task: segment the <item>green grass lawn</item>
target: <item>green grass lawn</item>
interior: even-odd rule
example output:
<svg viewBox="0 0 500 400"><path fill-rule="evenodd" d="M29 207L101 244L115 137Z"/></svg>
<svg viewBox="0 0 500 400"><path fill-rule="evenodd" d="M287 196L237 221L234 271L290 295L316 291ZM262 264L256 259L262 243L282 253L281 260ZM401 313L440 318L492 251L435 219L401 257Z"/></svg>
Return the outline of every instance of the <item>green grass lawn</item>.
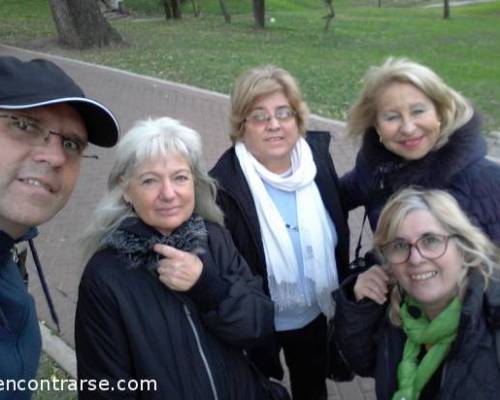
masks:
<svg viewBox="0 0 500 400"><path fill-rule="evenodd" d="M71 51L57 48L52 41L40 40L47 37L54 39L55 34L46 0L0 0L0 41L34 48L88 61L197 86L228 94L234 79L243 69L260 64L273 63L290 70L300 81L307 101L314 113L344 120L348 109L360 88L360 80L368 66L380 63L389 55L410 57L433 68L452 86L470 98L484 114L487 131L500 130L500 115L497 111L500 98L500 1L452 8L450 21L441 20L442 8L422 8L426 1L382 0L383 8L377 8L377 0L339 0L334 2L337 15L328 33L323 30L326 9L321 0L267 0L268 16L276 19L263 31L255 31L249 0L227 0L232 19L231 25L224 23L217 0L201 0L202 16L196 19L192 16L190 0L185 2L183 20L173 22L164 20L157 0L126 0L125 4L132 12L133 18L112 22L128 42L129 46L101 50Z"/></svg>

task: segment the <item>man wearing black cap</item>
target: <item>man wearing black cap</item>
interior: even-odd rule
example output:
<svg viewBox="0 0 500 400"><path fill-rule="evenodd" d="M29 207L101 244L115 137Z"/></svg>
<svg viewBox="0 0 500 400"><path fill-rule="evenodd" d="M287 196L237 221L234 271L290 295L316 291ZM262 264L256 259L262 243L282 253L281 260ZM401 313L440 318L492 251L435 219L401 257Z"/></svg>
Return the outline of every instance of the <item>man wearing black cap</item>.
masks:
<svg viewBox="0 0 500 400"><path fill-rule="evenodd" d="M26 389L28 380L34 378L37 370L41 347L40 333L33 299L27 291L17 264L15 244L32 238L37 234L36 226L49 220L65 205L75 185L88 142L104 147L111 147L117 142L119 127L112 113L101 104L86 97L80 87L63 71L53 63L41 59L24 62L12 57L0 57L0 399L30 399L31 393ZM5 382L9 379L18 381L18 393L6 392Z"/></svg>

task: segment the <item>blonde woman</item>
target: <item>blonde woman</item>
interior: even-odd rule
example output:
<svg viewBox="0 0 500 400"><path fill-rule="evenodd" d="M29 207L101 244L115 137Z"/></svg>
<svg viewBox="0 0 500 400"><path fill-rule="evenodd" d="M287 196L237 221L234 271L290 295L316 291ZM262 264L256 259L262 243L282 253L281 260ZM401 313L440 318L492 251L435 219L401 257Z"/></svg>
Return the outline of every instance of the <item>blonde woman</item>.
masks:
<svg viewBox="0 0 500 400"><path fill-rule="evenodd" d="M500 243L500 166L486 159L487 145L481 133L480 118L467 99L447 85L437 74L427 67L404 58L389 58L381 66L371 67L364 78L364 86L359 98L351 108L347 123L347 132L352 138L362 138L362 144L353 170L341 178L341 186L346 208L350 210L362 205L366 209L372 230L376 227L379 214L388 197L400 189L409 185L416 185L431 189L444 189L454 196L468 216L495 242Z"/></svg>
<svg viewBox="0 0 500 400"><path fill-rule="evenodd" d="M465 215L453 197L443 191L435 190L426 191L410 188L402 191L390 199L382 211L374 238L374 244L382 263L347 281L335 294L337 309L335 320L336 338L351 366L359 375L375 377L377 400L438 400L498 399L500 384L499 343L495 343L495 330L500 330L500 281L499 250Z"/></svg>

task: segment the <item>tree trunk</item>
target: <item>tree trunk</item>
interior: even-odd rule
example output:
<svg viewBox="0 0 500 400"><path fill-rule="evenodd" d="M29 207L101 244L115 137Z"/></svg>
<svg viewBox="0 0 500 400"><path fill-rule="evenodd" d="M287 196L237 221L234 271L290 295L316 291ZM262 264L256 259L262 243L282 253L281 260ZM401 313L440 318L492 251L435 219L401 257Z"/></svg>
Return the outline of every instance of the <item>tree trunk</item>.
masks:
<svg viewBox="0 0 500 400"><path fill-rule="evenodd" d="M59 43L68 47L81 49L93 47L102 47L107 46L113 43L122 43L123 41L120 35L108 22L101 13L96 0L49 0L50 6L58 36Z"/></svg>
<svg viewBox="0 0 500 400"><path fill-rule="evenodd" d="M335 16L335 12L333 6L333 0L325 0L325 3L330 13L323 18L327 20L326 21L324 30L326 33L329 29L331 23Z"/></svg>
<svg viewBox="0 0 500 400"><path fill-rule="evenodd" d="M264 28L265 26L265 0L253 0L253 10L255 22L257 28Z"/></svg>
<svg viewBox="0 0 500 400"><path fill-rule="evenodd" d="M450 9L449 0L444 0L443 18L444 19L449 19L450 17Z"/></svg>
<svg viewBox="0 0 500 400"><path fill-rule="evenodd" d="M231 17L227 9L226 3L225 0L219 0L220 6L226 23L231 23Z"/></svg>
<svg viewBox="0 0 500 400"><path fill-rule="evenodd" d="M171 0L172 4L173 15L174 19L181 19L182 15L180 0Z"/></svg>
<svg viewBox="0 0 500 400"><path fill-rule="evenodd" d="M167 20L172 19L180 19L182 15L181 10L181 8L179 0L162 0L163 6L164 6L165 16Z"/></svg>
<svg viewBox="0 0 500 400"><path fill-rule="evenodd" d="M198 0L191 0L193 8L193 13L195 17L199 17L200 15L201 10L200 9L200 5L198 4Z"/></svg>
<svg viewBox="0 0 500 400"><path fill-rule="evenodd" d="M169 0L163 0L163 2L165 17L168 21L169 20L173 18L173 15L170 2Z"/></svg>

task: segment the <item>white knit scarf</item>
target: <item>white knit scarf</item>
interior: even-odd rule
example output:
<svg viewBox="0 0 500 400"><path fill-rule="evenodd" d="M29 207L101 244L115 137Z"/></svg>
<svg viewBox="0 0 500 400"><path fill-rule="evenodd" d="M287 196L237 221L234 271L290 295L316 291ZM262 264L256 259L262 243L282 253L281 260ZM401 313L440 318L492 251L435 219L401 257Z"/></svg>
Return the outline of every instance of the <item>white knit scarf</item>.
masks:
<svg viewBox="0 0 500 400"><path fill-rule="evenodd" d="M292 174L285 177L272 173L253 157L241 141L235 145L236 154L251 191L256 208L262 237L267 267L268 281L271 297L275 304L277 310L285 310L312 305L316 301L323 313L329 318L333 317L334 307L331 292L338 287L338 277L335 265L335 244L328 222L328 215L315 182L316 168L310 147L304 139L300 138L291 153ZM263 181L279 189L296 193L298 226L299 230L305 277L313 283L316 300L303 290L299 282L299 270L292 242L287 231L284 221L264 185Z"/></svg>

